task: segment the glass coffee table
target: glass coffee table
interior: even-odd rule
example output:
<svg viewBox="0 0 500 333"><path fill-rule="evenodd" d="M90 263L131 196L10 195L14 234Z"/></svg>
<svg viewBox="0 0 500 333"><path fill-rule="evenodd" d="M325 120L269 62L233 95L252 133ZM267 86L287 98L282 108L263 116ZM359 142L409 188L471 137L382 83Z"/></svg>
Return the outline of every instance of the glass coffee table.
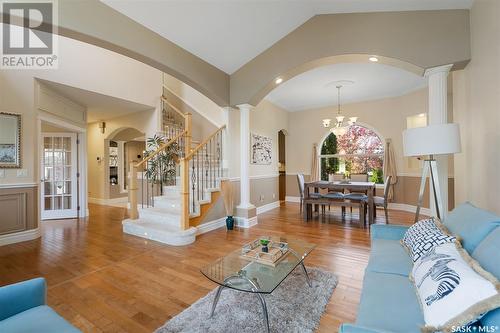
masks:
<svg viewBox="0 0 500 333"><path fill-rule="evenodd" d="M288 243L288 253L282 257L275 267L260 263L241 257L242 253L242 249L240 248L217 260L211 264L201 269L201 273L211 280L219 285L213 301L210 318L212 318L223 289L227 288L250 293L254 293L258 296L263 310L264 322L269 333L269 325L267 305L263 294L269 294L273 292L297 266L301 266L304 273L307 284L311 287L311 282L304 264L304 260L315 247L317 245L300 240L283 237L272 237L273 240L277 240Z"/></svg>

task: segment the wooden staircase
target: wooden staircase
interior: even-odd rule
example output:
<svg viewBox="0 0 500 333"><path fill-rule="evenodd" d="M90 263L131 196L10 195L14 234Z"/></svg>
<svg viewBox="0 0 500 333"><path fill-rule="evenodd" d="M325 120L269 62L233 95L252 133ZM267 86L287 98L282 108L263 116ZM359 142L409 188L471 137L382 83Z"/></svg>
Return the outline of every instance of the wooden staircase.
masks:
<svg viewBox="0 0 500 333"><path fill-rule="evenodd" d="M123 230L127 233L173 245L184 245L194 242L198 227L204 220L221 195L220 190L225 175L225 171L222 166L222 148L225 125L218 129L202 142L195 142L191 141L192 133L192 118L190 113L184 113L171 104L162 96L163 111L162 115L163 141L155 150L148 153L140 163L131 166L129 176L129 219L123 221ZM169 177L164 177L167 169ZM174 172L176 177L171 177Z"/></svg>

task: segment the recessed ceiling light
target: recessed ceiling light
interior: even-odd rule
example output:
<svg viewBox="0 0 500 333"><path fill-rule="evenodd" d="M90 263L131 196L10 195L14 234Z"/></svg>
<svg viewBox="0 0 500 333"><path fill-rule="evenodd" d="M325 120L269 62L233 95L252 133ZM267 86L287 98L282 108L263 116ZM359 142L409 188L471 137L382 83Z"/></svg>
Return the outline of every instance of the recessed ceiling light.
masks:
<svg viewBox="0 0 500 333"><path fill-rule="evenodd" d="M279 77L280 78L276 78L275 83L275 84L279 84L283 82L283 79Z"/></svg>
<svg viewBox="0 0 500 333"><path fill-rule="evenodd" d="M370 56L372 57L369 57L369 61L374 62L378 62L378 58L374 56Z"/></svg>

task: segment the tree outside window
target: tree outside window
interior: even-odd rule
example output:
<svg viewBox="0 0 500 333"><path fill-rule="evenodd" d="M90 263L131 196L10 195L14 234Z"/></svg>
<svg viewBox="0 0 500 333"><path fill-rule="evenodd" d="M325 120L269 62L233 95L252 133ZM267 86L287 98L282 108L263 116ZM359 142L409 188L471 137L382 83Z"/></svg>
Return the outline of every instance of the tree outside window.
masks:
<svg viewBox="0 0 500 333"><path fill-rule="evenodd" d="M349 127L348 131L343 135L337 137L332 133L325 139L321 147L320 163L322 180L328 180L328 174L349 172L352 174L368 174L372 182L379 183L383 183L383 176L382 171L384 146L378 135L372 130L359 125L354 125Z"/></svg>

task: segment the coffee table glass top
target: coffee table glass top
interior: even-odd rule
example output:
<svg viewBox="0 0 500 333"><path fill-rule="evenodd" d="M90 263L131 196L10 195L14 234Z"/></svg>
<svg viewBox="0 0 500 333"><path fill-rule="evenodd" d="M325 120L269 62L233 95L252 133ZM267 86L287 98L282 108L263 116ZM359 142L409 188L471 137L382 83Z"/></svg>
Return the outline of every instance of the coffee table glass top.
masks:
<svg viewBox="0 0 500 333"><path fill-rule="evenodd" d="M202 274L214 282L225 287L247 292L270 293L302 262L315 247L317 245L300 240L283 237L272 237L273 240L277 240L288 243L288 251L278 262L275 267L260 263L241 257L243 249L239 248L205 267L201 269Z"/></svg>

